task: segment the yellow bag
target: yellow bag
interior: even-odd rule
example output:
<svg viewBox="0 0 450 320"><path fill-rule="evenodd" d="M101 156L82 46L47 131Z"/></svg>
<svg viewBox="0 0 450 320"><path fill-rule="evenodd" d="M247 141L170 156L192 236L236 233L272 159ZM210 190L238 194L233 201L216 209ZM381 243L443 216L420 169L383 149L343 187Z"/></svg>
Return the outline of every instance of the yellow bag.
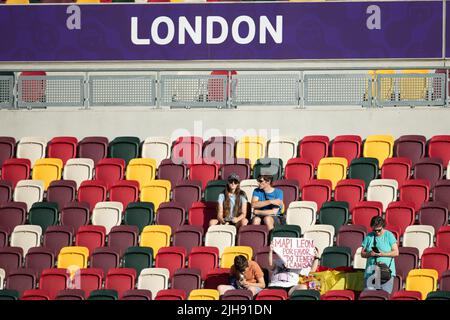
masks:
<svg viewBox="0 0 450 320"><path fill-rule="evenodd" d="M330 290L346 290L362 291L364 287L364 271L348 272L339 271L333 270L329 270L325 271L319 272L314 272L309 275L320 281L320 291L321 295L325 293Z"/></svg>

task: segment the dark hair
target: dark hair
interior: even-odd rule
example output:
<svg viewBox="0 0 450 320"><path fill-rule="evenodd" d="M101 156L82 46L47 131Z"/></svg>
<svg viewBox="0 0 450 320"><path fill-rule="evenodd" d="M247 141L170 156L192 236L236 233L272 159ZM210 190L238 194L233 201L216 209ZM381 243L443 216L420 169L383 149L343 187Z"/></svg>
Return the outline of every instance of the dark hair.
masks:
<svg viewBox="0 0 450 320"><path fill-rule="evenodd" d="M258 180L260 179L264 179L266 181L270 183L272 183L273 179L273 176L271 175L260 175L258 176Z"/></svg>
<svg viewBox="0 0 450 320"><path fill-rule="evenodd" d="M223 214L224 218L225 218L229 217L231 213L230 210L231 206L230 199L230 195L232 191L230 187L227 183L226 188L224 194L225 197L223 205ZM235 190L235 204L233 210L233 214L234 216L238 216L242 205L241 202L241 197L243 194L245 198L245 193L241 190L239 185L238 184Z"/></svg>
<svg viewBox="0 0 450 320"><path fill-rule="evenodd" d="M234 264L236 271L243 273L248 266L248 261L246 257L242 255L239 255L234 258Z"/></svg>
<svg viewBox="0 0 450 320"><path fill-rule="evenodd" d="M385 226L385 220L380 216L375 216L371 218L370 224L371 228L380 227L384 228Z"/></svg>

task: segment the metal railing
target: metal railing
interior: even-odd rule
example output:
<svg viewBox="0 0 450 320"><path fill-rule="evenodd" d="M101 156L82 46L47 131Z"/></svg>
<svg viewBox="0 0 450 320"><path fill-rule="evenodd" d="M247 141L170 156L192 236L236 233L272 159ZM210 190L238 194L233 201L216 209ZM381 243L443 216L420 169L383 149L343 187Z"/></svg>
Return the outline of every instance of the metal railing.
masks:
<svg viewBox="0 0 450 320"><path fill-rule="evenodd" d="M159 75L159 73L134 75L114 74L102 75L89 72L79 76L70 75L26 76L0 76L0 107L11 108L29 108L53 106L73 106L85 108L103 106L139 106L159 108L164 106L172 108L226 108L244 106L302 106L351 105L366 107L402 106L446 106L449 102L447 88L448 82L446 74L440 73L326 73L301 72L283 73L262 72L258 74L220 75L172 74Z"/></svg>
<svg viewBox="0 0 450 320"><path fill-rule="evenodd" d="M308 74L304 78L304 95L305 105L360 105L366 107L370 106L372 102L372 90L371 79L370 75L360 74Z"/></svg>
<svg viewBox="0 0 450 320"><path fill-rule="evenodd" d="M300 75L298 74L277 74L275 75L237 75L232 77L231 96L232 105L299 105L300 95L299 89Z"/></svg>
<svg viewBox="0 0 450 320"><path fill-rule="evenodd" d="M149 75L137 76L124 76L116 75L114 76L90 76L88 81L89 87L89 106L156 106L156 76Z"/></svg>
<svg viewBox="0 0 450 320"><path fill-rule="evenodd" d="M17 100L19 108L24 107L29 108L36 107L59 106L74 106L83 107L85 98L84 81L84 76L18 76L18 93Z"/></svg>
<svg viewBox="0 0 450 320"><path fill-rule="evenodd" d="M227 90L228 86L228 81L227 76L217 75L162 75L160 79L160 104L164 106L168 106L176 108L203 107L210 107L225 108L227 105L227 100L228 94Z"/></svg>
<svg viewBox="0 0 450 320"><path fill-rule="evenodd" d="M4 107L7 108L12 108L14 105L14 92L13 94L14 86L14 76L12 76L0 75L0 108Z"/></svg>

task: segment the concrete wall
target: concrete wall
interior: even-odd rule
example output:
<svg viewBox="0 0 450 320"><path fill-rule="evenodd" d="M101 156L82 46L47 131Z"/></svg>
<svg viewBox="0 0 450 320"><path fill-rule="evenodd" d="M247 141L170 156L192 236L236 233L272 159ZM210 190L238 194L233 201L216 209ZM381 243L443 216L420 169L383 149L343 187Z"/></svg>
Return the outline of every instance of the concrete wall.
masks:
<svg viewBox="0 0 450 320"><path fill-rule="evenodd" d="M69 135L80 138L92 135L101 135L111 138L123 135L137 136L143 139L149 136L163 136L174 137L182 135L197 135L207 137L217 135L230 135L238 138L243 135L263 135L269 138L277 135L299 137L311 134L323 134L332 137L342 134L358 134L364 137L371 134L391 134L396 137L406 134L422 134L428 138L437 134L450 134L450 109L445 108L427 107L414 108L402 107L371 109L335 106L337 107L297 109L289 107L251 108L227 110L209 109L205 110L197 109L161 109L157 110L138 108L99 108L87 110L81 110L74 108L51 108L44 110L0 110L0 135L19 138L25 136L43 136L49 138L56 136Z"/></svg>

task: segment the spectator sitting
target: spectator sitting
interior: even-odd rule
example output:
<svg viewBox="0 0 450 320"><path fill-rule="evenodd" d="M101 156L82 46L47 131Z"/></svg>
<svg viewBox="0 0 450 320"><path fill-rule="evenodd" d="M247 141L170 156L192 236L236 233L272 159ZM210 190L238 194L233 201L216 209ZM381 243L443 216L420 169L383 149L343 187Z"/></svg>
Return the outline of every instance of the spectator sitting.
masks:
<svg viewBox="0 0 450 320"><path fill-rule="evenodd" d="M217 214L217 219L211 219L209 225L222 224L220 225L229 224L234 225L238 228L243 225L248 225L248 220L246 219L247 211L247 199L244 192L240 188L240 178L237 174L233 173L228 178L227 186L225 191L219 195L218 199Z"/></svg>
<svg viewBox="0 0 450 320"><path fill-rule="evenodd" d="M283 194L282 190L272 187L272 183L273 177L269 175L260 175L257 180L259 185L259 187L253 191L251 204L254 210L253 211L254 216L252 224L257 225L261 224L263 222L267 227L269 231L273 229L275 224L282 224L282 212L284 207L283 200Z"/></svg>
<svg viewBox="0 0 450 320"><path fill-rule="evenodd" d="M261 290L265 288L264 274L259 265L254 261L248 261L246 257L242 255L237 255L234 260L234 263L230 269L230 285L219 285L218 288L220 295L223 295L226 291L236 289L246 289L251 291L254 296L260 292Z"/></svg>

